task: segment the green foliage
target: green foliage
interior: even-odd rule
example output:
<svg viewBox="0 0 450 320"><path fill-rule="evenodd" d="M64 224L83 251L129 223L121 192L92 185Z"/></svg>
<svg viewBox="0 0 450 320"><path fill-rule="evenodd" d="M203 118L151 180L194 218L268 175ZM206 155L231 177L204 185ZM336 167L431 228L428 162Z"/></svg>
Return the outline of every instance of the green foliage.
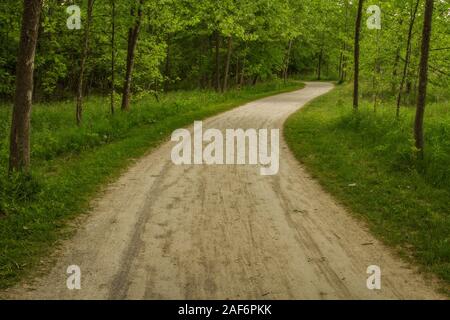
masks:
<svg viewBox="0 0 450 320"><path fill-rule="evenodd" d="M216 31L224 38L232 36L234 41L230 75L238 79L236 72L244 72L245 82L250 82L256 75L264 79L271 78L281 71L288 40L299 35L299 5L289 0L270 1L258 0L195 1L191 0L144 1L142 26L138 42L132 86L135 93L150 91L160 92L165 81L176 88L193 88L203 81L202 87L211 87L215 65L212 36ZM41 21L36 58L34 99L39 101L60 100L74 95L82 51L83 27L86 23L87 1L67 1L64 5L57 1L45 2ZM93 24L91 29L89 55L87 61L86 79L88 93L108 93L111 88L111 34L112 12L110 0L95 0L94 5ZM21 1L8 0L1 4L2 12L0 18L2 49L0 53L0 98L11 99L14 89L15 62L18 45L22 6ZM135 21L129 10L137 11L138 0L131 1L115 0L116 7L115 24L116 67L117 73L115 87L119 92L122 87L128 47L127 40L129 29ZM80 5L82 12L82 30L69 30L66 26L67 15L66 8L72 4ZM220 72L223 77L226 52L225 41L221 41L220 56ZM239 71L239 59L244 68Z"/></svg>
<svg viewBox="0 0 450 320"><path fill-rule="evenodd" d="M214 81L215 63L214 52L216 31L221 38L219 59L221 76L223 77L227 52L225 38L233 37L229 84L236 85L243 73L245 83L251 83L255 77L265 79L280 76L288 60L288 45L291 40L293 45L289 63L290 73L299 73L317 78L320 64L321 77L338 79L341 68L345 71L345 79L349 81L352 71L354 22L356 3L348 0L313 0L306 2L287 0L268 1L264 0L158 0L144 1L142 26L138 44L133 86L133 92L156 91L171 88L211 87ZM68 30L65 24L68 16L65 10L69 4L79 4L82 9L82 24L86 23L85 19L87 1L68 1L62 6L59 1L47 1L44 5L36 58L35 83L35 100L59 99L73 96L81 53L83 30ZM364 9L373 4L380 5L382 12L382 29L378 31L366 29L365 22L369 15L364 11L361 45L361 77L367 84L363 95L393 96L398 89L406 52L406 41L411 13L416 1L387 0L379 2L367 2ZM108 93L111 88L111 4L111 0L96 0L87 66L87 92ZM2 49L0 53L0 98L11 98L14 90L15 66L20 26L21 1L2 1L0 19ZM449 58L450 37L448 5L445 1L436 1L430 62L430 82L432 86L449 90ZM138 1L116 0L116 82L113 86L119 91L122 87L126 61L128 32L134 21L129 12L133 7L136 11ZM407 104L414 104L417 81L423 5L421 0L413 29L411 62L408 68L405 91Z"/></svg>

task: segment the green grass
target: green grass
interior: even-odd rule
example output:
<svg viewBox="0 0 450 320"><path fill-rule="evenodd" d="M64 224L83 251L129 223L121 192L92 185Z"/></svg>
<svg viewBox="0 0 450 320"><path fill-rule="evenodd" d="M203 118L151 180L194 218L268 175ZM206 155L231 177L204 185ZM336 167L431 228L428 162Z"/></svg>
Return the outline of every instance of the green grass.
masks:
<svg viewBox="0 0 450 320"><path fill-rule="evenodd" d="M320 182L324 187L354 213L367 221L371 231L388 244L395 247L406 258L417 262L426 270L434 273L444 280L444 289L449 293L450 275L450 103L428 104L425 125L426 145L424 161L417 159L413 141L412 127L414 115L414 108L403 108L401 120L395 120L395 106L389 103L381 105L375 114L371 101L364 100L357 115L352 111L351 90L345 86L339 86L330 93L317 99L288 119L285 126L285 137L290 147L296 156Z"/></svg>
<svg viewBox="0 0 450 320"><path fill-rule="evenodd" d="M72 228L67 228L68 222L77 215L87 211L89 202L102 185L116 178L130 163L131 159L139 157L162 142L176 129L250 101L266 96L301 88L303 84L293 81L286 84L274 81L252 87L244 88L240 91L233 90L223 95L208 91L180 91L161 96L160 103L152 96L144 96L135 101L129 113L117 112L113 118L109 114L109 103L107 97L97 97L86 100L84 123L81 128L76 127L74 116L74 103L70 101L50 104L39 104L34 107L32 118L32 176L16 176L9 178L7 174L8 140L10 112L4 105L0 110L0 288L5 288L14 284L38 266L40 260L51 252L58 240L70 234Z"/></svg>

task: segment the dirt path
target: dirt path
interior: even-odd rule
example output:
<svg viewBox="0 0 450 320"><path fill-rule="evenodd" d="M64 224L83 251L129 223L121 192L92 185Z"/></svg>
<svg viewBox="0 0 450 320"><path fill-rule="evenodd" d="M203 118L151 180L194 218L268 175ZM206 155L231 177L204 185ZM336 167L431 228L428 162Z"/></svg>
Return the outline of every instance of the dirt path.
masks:
<svg viewBox="0 0 450 320"><path fill-rule="evenodd" d="M280 173L275 176L260 176L258 166L174 166L169 158L174 143L167 143L139 161L115 183L109 186L103 196L95 202L93 211L73 238L65 244L51 272L31 285L14 288L7 294L11 297L30 298L171 299L358 299L441 298L421 277L394 256L313 181L289 151L285 143L280 141ZM330 90L332 85L324 83L308 83L305 89L259 100L205 121L203 126L221 129L254 128L280 128L287 117L310 100ZM82 272L82 290L69 291L66 286L66 270L69 265L79 265ZM366 286L368 265L379 265L382 271L382 290L370 291Z"/></svg>

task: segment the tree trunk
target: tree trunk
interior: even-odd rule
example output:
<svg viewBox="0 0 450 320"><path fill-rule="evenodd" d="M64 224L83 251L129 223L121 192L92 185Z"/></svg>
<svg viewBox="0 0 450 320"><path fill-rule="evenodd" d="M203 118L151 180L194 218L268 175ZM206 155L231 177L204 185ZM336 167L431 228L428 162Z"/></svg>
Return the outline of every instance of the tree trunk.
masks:
<svg viewBox="0 0 450 320"><path fill-rule="evenodd" d="M398 66L400 59L400 47L398 47L396 53L396 57L395 57L393 69L392 74L392 79L391 90L394 94L396 90L396 85L395 81L397 77L398 73Z"/></svg>
<svg viewBox="0 0 450 320"><path fill-rule="evenodd" d="M10 148L9 171L28 171L30 164L30 121L32 104L33 82L33 75L36 47L41 10L42 10L43 0L24 0L21 31L16 72L16 85L10 137Z"/></svg>
<svg viewBox="0 0 450 320"><path fill-rule="evenodd" d="M230 65L232 49L232 43L233 39L232 36L229 36L228 39L228 43L227 54L225 70L223 87L222 90L222 92L226 92L228 88L228 82Z"/></svg>
<svg viewBox="0 0 450 320"><path fill-rule="evenodd" d="M345 53L347 49L346 43L344 38L341 54L340 56L339 69L339 83L343 83L345 80L346 71L345 73L346 66L346 58ZM349 4L347 0L345 2L345 22L344 35L347 36L348 32L348 23L349 19L348 18L349 8Z"/></svg>
<svg viewBox="0 0 450 320"><path fill-rule="evenodd" d="M255 75L253 79L252 84L254 87L256 85L259 77L259 75Z"/></svg>
<svg viewBox="0 0 450 320"><path fill-rule="evenodd" d="M240 78L239 82L239 86L240 88L244 85L245 75L245 57L242 62Z"/></svg>
<svg viewBox="0 0 450 320"><path fill-rule="evenodd" d="M215 89L218 93L219 92L221 87L220 82L220 35L219 31L216 31L215 48Z"/></svg>
<svg viewBox="0 0 450 320"><path fill-rule="evenodd" d="M396 113L396 117L399 118L400 114L400 107L402 99L402 93L408 72L408 68L411 54L411 47L412 35L415 21L420 1L421 0L417 0L414 9L411 10L411 14L407 40L406 51L404 66L398 94L397 99Z"/></svg>
<svg viewBox="0 0 450 320"><path fill-rule="evenodd" d="M421 54L419 70L419 81L417 103L414 132L415 140L415 146L420 152L420 156L423 157L424 142L423 127L423 123L426 101L428 77L428 65L430 42L432 25L432 21L434 0L425 0L425 10L422 37Z"/></svg>
<svg viewBox="0 0 450 320"><path fill-rule="evenodd" d="M137 44L138 39L141 26L142 14L142 8L143 0L139 0L139 5L137 17L135 21L135 25L129 29L128 38L127 63L123 90L121 110L128 111L130 108L130 99L131 91L132 75L134 67L135 59L135 55ZM134 13L132 9L131 14L134 17Z"/></svg>
<svg viewBox="0 0 450 320"><path fill-rule="evenodd" d="M339 79L338 83L343 83L342 77L343 73L343 58L344 52L343 54L344 49L343 49L340 54L339 61L338 69Z"/></svg>
<svg viewBox="0 0 450 320"><path fill-rule="evenodd" d="M210 73L206 72L206 67L207 63L205 61L205 53L209 51L211 52L211 44L210 37L206 38L208 39L203 39L206 41L201 41L201 48L200 46L201 53L199 57L200 73L200 80L201 88L204 89L208 87L209 85L209 74Z"/></svg>
<svg viewBox="0 0 450 320"><path fill-rule="evenodd" d="M90 29L92 21L92 16L93 6L94 0L88 0L87 22L84 34L84 44L80 66L80 71L78 79L77 87L76 120L78 126L80 126L82 122L83 100L83 95L84 77L87 57L89 49L89 37Z"/></svg>
<svg viewBox="0 0 450 320"><path fill-rule="evenodd" d="M168 34L167 43L166 58L164 70L164 77L165 75L164 84L164 90L166 93L169 89L170 73L170 55L171 53L170 48L170 44L171 38Z"/></svg>
<svg viewBox="0 0 450 320"><path fill-rule="evenodd" d="M372 87L374 97L373 100L374 106L373 104L374 112L376 112L378 103L378 97L379 93L378 86L378 79L381 71L380 58L380 46L379 42L380 36L380 30L376 30L376 46L377 48L376 53L376 57L374 65L373 76L373 89Z"/></svg>
<svg viewBox="0 0 450 320"><path fill-rule="evenodd" d="M340 79L339 82L342 83L344 83L346 81L347 73L347 58L345 54L343 55L342 68ZM346 48L345 47L344 52L348 49Z"/></svg>
<svg viewBox="0 0 450 320"><path fill-rule="evenodd" d="M400 61L400 57L401 45L398 45L396 50L396 54L392 71L391 91L395 94L397 92L396 79L398 75L398 66ZM401 26L403 25L403 21L401 18L399 21L399 26Z"/></svg>
<svg viewBox="0 0 450 320"><path fill-rule="evenodd" d="M318 80L321 80L322 63L323 52L323 48L321 48L319 55L318 64L318 68L317 72L318 76Z"/></svg>
<svg viewBox="0 0 450 320"><path fill-rule="evenodd" d="M236 64L235 80L235 84L238 85L239 83L239 57L237 57Z"/></svg>
<svg viewBox="0 0 450 320"><path fill-rule="evenodd" d="M112 21L111 28L112 26L111 35L111 114L115 114L115 21L116 17L115 6L115 0L111 0L111 7L112 13L111 11L112 16L111 17Z"/></svg>
<svg viewBox="0 0 450 320"><path fill-rule="evenodd" d="M354 79L353 102L353 107L355 111L358 110L359 104L359 71L360 49L360 40L361 26L362 14L363 4L364 0L359 0L358 6L358 10L357 15L355 27L354 60Z"/></svg>
<svg viewBox="0 0 450 320"><path fill-rule="evenodd" d="M290 57L292 48L293 40L289 40L288 48L286 58L284 70L283 74L283 78L285 83L287 82L289 67L290 61Z"/></svg>

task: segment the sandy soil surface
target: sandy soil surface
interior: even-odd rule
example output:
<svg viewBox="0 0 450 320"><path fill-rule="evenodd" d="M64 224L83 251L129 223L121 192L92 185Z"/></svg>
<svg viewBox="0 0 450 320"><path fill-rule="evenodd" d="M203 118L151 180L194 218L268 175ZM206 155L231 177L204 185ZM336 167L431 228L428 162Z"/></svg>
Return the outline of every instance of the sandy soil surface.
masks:
<svg viewBox="0 0 450 320"><path fill-rule="evenodd" d="M414 269L403 262L369 233L363 224L357 221L313 180L291 154L284 141L280 141L280 172L274 176L260 176L259 166L239 165L195 165L177 166L172 164L170 154L175 142L167 142L137 162L116 182L108 186L104 194L94 201L92 211L82 224L74 237L63 244L53 268L43 277L11 289L6 293L8 298L42 299L324 299L422 299L443 298ZM304 89L259 100L214 117L204 122L204 128L230 129L245 128L281 128L287 117L312 99L329 91L333 85L325 83L308 83ZM371 265L379 265L382 272L382 290L367 290L367 267ZM78 265L82 269L81 290L68 290L66 269L70 265Z"/></svg>

